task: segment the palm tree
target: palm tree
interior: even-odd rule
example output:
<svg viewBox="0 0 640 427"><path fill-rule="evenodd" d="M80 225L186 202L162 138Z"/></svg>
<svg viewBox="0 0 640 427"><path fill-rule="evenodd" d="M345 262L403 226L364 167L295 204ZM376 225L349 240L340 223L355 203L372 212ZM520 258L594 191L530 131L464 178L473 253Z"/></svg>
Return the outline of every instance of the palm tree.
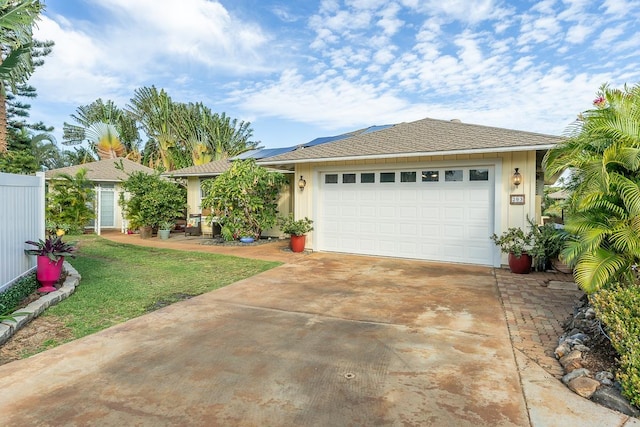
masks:
<svg viewBox="0 0 640 427"><path fill-rule="evenodd" d="M568 168L573 174L566 226L567 231L576 236L562 253L568 262L575 264L575 280L587 292L593 292L612 283L632 283L635 279L632 268L640 262L640 85L620 90L603 85L594 103L595 108L583 113L571 130L569 138L548 152L544 161L547 175L551 176Z"/></svg>
<svg viewBox="0 0 640 427"><path fill-rule="evenodd" d="M171 118L174 108L173 102L167 93L162 88L159 92L153 85L151 88L147 87L140 88L136 90L127 109L141 125L146 134L150 137L154 150L148 150L156 152L159 158L151 159L152 162L159 163L166 170L173 170L175 162L171 151L177 145Z"/></svg>
<svg viewBox="0 0 640 427"><path fill-rule="evenodd" d="M76 124L63 123L63 145L76 145L88 141L91 147L100 158L107 158L114 155L121 157L128 156L134 158L139 151L140 140L137 125L134 117L126 111L117 107L113 101L109 100L105 103L102 99L98 99L92 103L78 107L71 117Z"/></svg>
<svg viewBox="0 0 640 427"><path fill-rule="evenodd" d="M44 6L37 0L0 0L0 126L0 153L7 152L7 135L6 88L7 84L15 90L17 85L26 82L33 72L33 65L31 53L32 35L32 29Z"/></svg>

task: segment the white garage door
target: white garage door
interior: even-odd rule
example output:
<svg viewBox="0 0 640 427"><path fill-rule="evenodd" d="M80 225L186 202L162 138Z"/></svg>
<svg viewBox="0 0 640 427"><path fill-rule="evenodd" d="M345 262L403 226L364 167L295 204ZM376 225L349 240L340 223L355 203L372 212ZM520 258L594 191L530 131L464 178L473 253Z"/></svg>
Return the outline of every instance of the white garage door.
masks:
<svg viewBox="0 0 640 427"><path fill-rule="evenodd" d="M494 168L486 166L476 167L462 167L406 169L390 171L325 172L321 174L318 217L315 228L318 250L488 265L493 263L494 246L488 237L493 233L494 215Z"/></svg>

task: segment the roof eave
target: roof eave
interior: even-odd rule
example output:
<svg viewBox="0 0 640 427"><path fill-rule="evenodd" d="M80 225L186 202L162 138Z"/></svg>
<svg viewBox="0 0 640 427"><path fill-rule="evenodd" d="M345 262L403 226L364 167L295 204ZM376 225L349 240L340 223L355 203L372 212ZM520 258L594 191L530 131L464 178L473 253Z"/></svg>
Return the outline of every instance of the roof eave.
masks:
<svg viewBox="0 0 640 427"><path fill-rule="evenodd" d="M547 150L555 147L555 144L547 144L543 145L490 148L476 149L454 150L423 152L401 153L394 153L370 155L333 157L300 159L296 160L275 160L257 161L263 165L281 165L303 163L315 163L335 161L372 160L395 158L401 157L405 158L433 156L454 155L482 154L491 153L517 152L526 151Z"/></svg>

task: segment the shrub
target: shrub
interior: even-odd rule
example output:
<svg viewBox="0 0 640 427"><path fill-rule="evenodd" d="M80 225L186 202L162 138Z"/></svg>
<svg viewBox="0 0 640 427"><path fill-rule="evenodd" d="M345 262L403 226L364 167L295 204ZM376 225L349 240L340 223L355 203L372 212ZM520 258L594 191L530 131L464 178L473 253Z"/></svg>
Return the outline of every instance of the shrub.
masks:
<svg viewBox="0 0 640 427"><path fill-rule="evenodd" d="M149 226L155 227L164 222L172 222L177 218L183 216L186 205L186 189L182 186L160 176L159 172L149 174L139 171L130 174L126 180L121 183L122 187L129 195L128 200L122 191L119 197L120 205L124 207L127 218L130 222L130 228Z"/></svg>
<svg viewBox="0 0 640 427"><path fill-rule="evenodd" d="M87 178L87 168L81 168L74 176L67 174L58 174L50 181L49 188L47 195L47 205L46 216L48 224L51 228L60 229L73 234L82 234L85 228L95 216L93 209L94 194L93 185Z"/></svg>
<svg viewBox="0 0 640 427"><path fill-rule="evenodd" d="M230 168L214 180L203 183L203 187L208 194L202 201L202 208L211 208L213 216L218 217L225 240L232 240L243 236L259 238L263 230L270 228L276 224L278 200L280 196L280 191L287 182L287 178L282 173L270 171L256 164L254 159L234 161Z"/></svg>
<svg viewBox="0 0 640 427"><path fill-rule="evenodd" d="M39 285L36 279L35 272L20 279L10 288L1 293L0 294L0 320L9 316L7 315L15 310L23 300L37 289Z"/></svg>
<svg viewBox="0 0 640 427"><path fill-rule="evenodd" d="M589 297L599 317L605 324L613 346L620 355L620 368L616 375L622 386L623 393L633 405L640 406L640 285L636 284L623 286L619 285L600 290Z"/></svg>

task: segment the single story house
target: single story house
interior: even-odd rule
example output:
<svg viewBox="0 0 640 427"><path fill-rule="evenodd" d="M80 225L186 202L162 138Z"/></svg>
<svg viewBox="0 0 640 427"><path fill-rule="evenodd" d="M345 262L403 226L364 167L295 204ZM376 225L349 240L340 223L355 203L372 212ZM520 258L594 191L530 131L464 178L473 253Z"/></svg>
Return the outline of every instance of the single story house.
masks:
<svg viewBox="0 0 640 427"><path fill-rule="evenodd" d="M107 159L84 164L49 170L45 172L45 180L49 181L59 174L67 174L73 176L82 168L87 169L87 179L94 183L95 198L96 220L91 226L99 235L102 229L119 229L124 232L126 227L121 208L118 201L120 189L120 182L127 179L129 174L138 170L152 175L155 171L148 167L124 158L115 159ZM122 162L123 170L115 168Z"/></svg>
<svg viewBox="0 0 640 427"><path fill-rule="evenodd" d="M507 262L489 237L510 227L527 227L527 217L540 221L544 178L541 164L544 153L563 139L557 136L449 121L426 118L413 122L377 127L310 146L306 145L258 160L260 165L295 173L292 204L296 218L308 217L314 220L314 231L307 236L307 247L314 250L498 266Z"/></svg>

